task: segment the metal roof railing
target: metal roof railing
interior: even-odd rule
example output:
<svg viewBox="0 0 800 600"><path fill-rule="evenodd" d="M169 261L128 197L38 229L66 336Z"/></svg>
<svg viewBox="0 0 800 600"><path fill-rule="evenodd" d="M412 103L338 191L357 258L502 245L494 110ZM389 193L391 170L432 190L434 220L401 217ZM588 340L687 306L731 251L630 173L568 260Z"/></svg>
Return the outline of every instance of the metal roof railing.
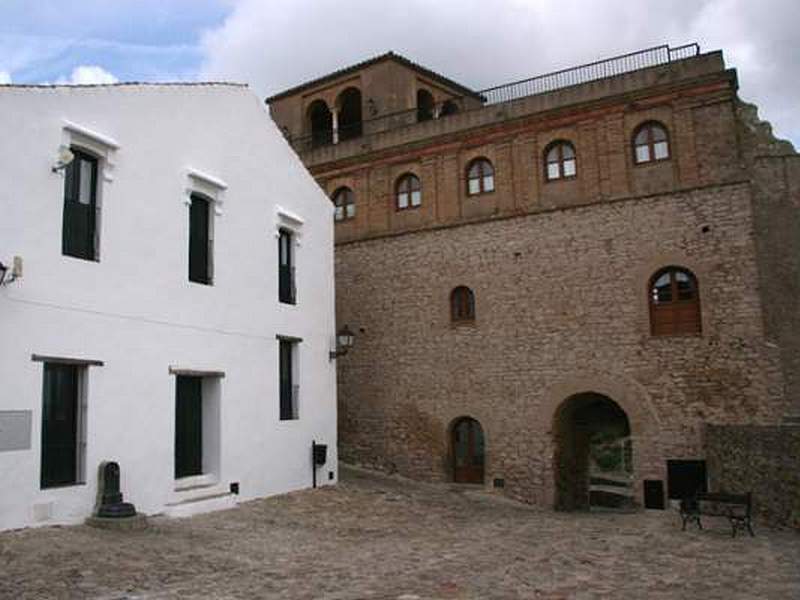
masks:
<svg viewBox="0 0 800 600"><path fill-rule="evenodd" d="M452 97L447 103L454 103L460 112L479 109L488 106L562 89L698 56L701 50L696 42L672 48L662 45L585 64L485 89L478 92L484 103L474 108L466 108L475 102L475 97ZM348 127L341 127L337 132L327 131L289 138L290 144L299 152L360 137L364 137L412 125L422 120L419 108L414 108L365 120L349 127L357 128L358 135L348 135ZM431 107L431 114L424 119L445 118L441 105Z"/></svg>

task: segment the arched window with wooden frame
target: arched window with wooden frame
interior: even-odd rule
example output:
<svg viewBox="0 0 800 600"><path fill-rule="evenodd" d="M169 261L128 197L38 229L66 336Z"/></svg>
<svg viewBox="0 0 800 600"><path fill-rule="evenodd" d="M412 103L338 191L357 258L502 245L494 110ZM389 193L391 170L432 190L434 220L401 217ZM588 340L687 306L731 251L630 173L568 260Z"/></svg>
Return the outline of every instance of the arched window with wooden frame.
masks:
<svg viewBox="0 0 800 600"><path fill-rule="evenodd" d="M354 218L356 213L355 198L354 193L349 187L343 186L335 191L332 197L335 209L334 216L334 221L339 222L349 220Z"/></svg>
<svg viewBox="0 0 800 600"><path fill-rule="evenodd" d="M494 170L491 162L485 158L477 158L470 163L467 170L467 195L472 196L486 193L493 192L495 188L494 183Z"/></svg>
<svg viewBox="0 0 800 600"><path fill-rule="evenodd" d="M398 178L396 185L396 210L405 210L415 208L421 206L421 183L418 177L411 173L406 173Z"/></svg>
<svg viewBox="0 0 800 600"><path fill-rule="evenodd" d="M666 335L699 335L701 331L701 314L699 290L697 279L693 273L683 268L675 266L670 266L660 270L653 275L648 284L651 331L653 336Z"/></svg>
<svg viewBox="0 0 800 600"><path fill-rule="evenodd" d="M576 177L577 173L577 165L575 148L570 142L562 140L557 140L548 145L545 152L545 174L546 180L551 181Z"/></svg>
<svg viewBox="0 0 800 600"><path fill-rule="evenodd" d="M452 290L450 297L451 319L452 323L467 323L474 322L475 318L475 299L473 291L469 288L465 286L458 286Z"/></svg>
<svg viewBox="0 0 800 600"><path fill-rule="evenodd" d="M634 133L633 140L633 155L635 164L640 164L659 161L668 160L671 154L670 149L669 136L666 127L660 123L655 121L649 121L640 125Z"/></svg>

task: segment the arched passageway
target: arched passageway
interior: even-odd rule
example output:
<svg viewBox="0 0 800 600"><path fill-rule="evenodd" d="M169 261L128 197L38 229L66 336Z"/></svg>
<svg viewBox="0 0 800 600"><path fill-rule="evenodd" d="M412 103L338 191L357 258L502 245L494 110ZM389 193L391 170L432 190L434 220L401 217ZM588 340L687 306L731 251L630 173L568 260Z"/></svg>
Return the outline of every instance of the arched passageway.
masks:
<svg viewBox="0 0 800 600"><path fill-rule="evenodd" d="M339 107L338 132L339 141L343 141L361 136L363 131L362 118L362 101L361 92L355 88L346 88L340 95L337 103Z"/></svg>
<svg viewBox="0 0 800 600"><path fill-rule="evenodd" d="M417 90L417 121L420 122L433 119L435 107L434 98L430 92L424 89Z"/></svg>
<svg viewBox="0 0 800 600"><path fill-rule="evenodd" d="M556 450L554 467L556 495L555 506L557 510L584 510L594 507L621 507L631 505L633 497L633 481L631 432L628 418L624 410L615 402L606 396L591 392L573 395L563 402L556 412L554 428Z"/></svg>
<svg viewBox="0 0 800 600"><path fill-rule="evenodd" d="M475 483L480 484L484 483L485 447L483 429L478 421L469 417L463 417L454 421L451 427L451 450L453 462L453 481L457 483Z"/></svg>
<svg viewBox="0 0 800 600"><path fill-rule="evenodd" d="M332 114L327 105L323 100L316 100L309 106L308 115L310 126L312 142L313 146L325 145L333 143L333 121Z"/></svg>

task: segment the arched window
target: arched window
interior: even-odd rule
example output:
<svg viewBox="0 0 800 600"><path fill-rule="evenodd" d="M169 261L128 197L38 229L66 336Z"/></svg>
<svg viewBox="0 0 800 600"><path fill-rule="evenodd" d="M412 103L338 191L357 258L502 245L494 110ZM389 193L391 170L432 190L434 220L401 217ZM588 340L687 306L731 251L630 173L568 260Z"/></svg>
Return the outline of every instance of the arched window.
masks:
<svg viewBox="0 0 800 600"><path fill-rule="evenodd" d="M353 219L356 213L355 199L353 191L349 188L344 186L337 189L331 197L335 207L334 220L338 222Z"/></svg>
<svg viewBox="0 0 800 600"><path fill-rule="evenodd" d="M658 122L651 121L640 125L636 131L633 138L633 144L634 160L636 164L665 160L670 159L670 151L668 134L666 128Z"/></svg>
<svg viewBox="0 0 800 600"><path fill-rule="evenodd" d="M672 266L660 270L650 279L648 291L649 295L651 330L652 335L697 334L701 333L701 315L698 283L696 277L689 270Z"/></svg>
<svg viewBox="0 0 800 600"><path fill-rule="evenodd" d="M415 174L408 173L403 175L397 180L396 191L396 206L397 210L402 210L419 207L421 204L421 184L419 179Z"/></svg>
<svg viewBox="0 0 800 600"><path fill-rule="evenodd" d="M451 301L451 322L471 322L475 320L475 303L474 294L471 289L465 286L458 286L452 290L450 299Z"/></svg>
<svg viewBox="0 0 800 600"><path fill-rule="evenodd" d="M332 115L326 103L322 100L315 100L309 107L308 114L312 143L313 146L325 145L333 143L333 130Z"/></svg>
<svg viewBox="0 0 800 600"><path fill-rule="evenodd" d="M434 113L434 99L431 93L424 89L419 89L417 92L417 121L420 122L433 119Z"/></svg>
<svg viewBox="0 0 800 600"><path fill-rule="evenodd" d="M467 172L467 194L471 196L494 191L494 170L491 162L484 158L479 158L472 161L469 165Z"/></svg>
<svg viewBox="0 0 800 600"><path fill-rule="evenodd" d="M343 91L338 97L337 104L339 106L338 125L338 135L339 141L343 141L361 136L363 128L362 121L362 99L361 92L356 88L351 87Z"/></svg>
<svg viewBox="0 0 800 600"><path fill-rule="evenodd" d="M455 114L459 112L459 108L457 103L452 100L447 100L441 105L439 116L442 117L451 115Z"/></svg>
<svg viewBox="0 0 800 600"><path fill-rule="evenodd" d="M545 176L548 181L556 180L566 178L575 177L577 173L576 168L576 155L575 150L572 144L566 141L557 141L550 144L547 148L545 154Z"/></svg>

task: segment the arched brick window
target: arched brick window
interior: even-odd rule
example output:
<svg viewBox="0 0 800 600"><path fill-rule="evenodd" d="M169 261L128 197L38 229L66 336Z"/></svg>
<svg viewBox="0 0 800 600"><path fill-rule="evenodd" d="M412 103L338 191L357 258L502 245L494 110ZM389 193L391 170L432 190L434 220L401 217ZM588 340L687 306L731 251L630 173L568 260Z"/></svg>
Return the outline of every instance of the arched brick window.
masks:
<svg viewBox="0 0 800 600"><path fill-rule="evenodd" d="M576 160L576 153L574 147L570 142L559 140L550 144L545 151L545 176L548 181L574 177L577 175Z"/></svg>
<svg viewBox="0 0 800 600"><path fill-rule="evenodd" d="M650 121L644 123L638 127L634 134L633 141L633 148L634 162L637 164L666 160L670 159L670 151L669 138L667 130L662 124L654 121Z"/></svg>
<svg viewBox="0 0 800 600"><path fill-rule="evenodd" d="M451 314L451 322L458 323L471 322L475 320L475 303L474 294L471 289L465 286L458 286L452 290L450 298Z"/></svg>
<svg viewBox="0 0 800 600"><path fill-rule="evenodd" d="M699 334L701 330L701 315L698 283L694 274L687 270L679 267L671 266L658 271L650 280L648 288L649 297L651 330L652 335Z"/></svg>
<svg viewBox="0 0 800 600"><path fill-rule="evenodd" d="M338 222L353 219L356 213L355 199L353 191L349 188L344 186L337 189L331 197L335 207L334 220Z"/></svg>
<svg viewBox="0 0 800 600"><path fill-rule="evenodd" d="M419 179L415 174L407 173L398 178L396 186L396 206L397 210L403 210L420 207L421 203L421 184Z"/></svg>
<svg viewBox="0 0 800 600"><path fill-rule="evenodd" d="M479 158L472 161L469 165L467 171L467 195L473 196L494 191L494 170L490 161L484 158Z"/></svg>

